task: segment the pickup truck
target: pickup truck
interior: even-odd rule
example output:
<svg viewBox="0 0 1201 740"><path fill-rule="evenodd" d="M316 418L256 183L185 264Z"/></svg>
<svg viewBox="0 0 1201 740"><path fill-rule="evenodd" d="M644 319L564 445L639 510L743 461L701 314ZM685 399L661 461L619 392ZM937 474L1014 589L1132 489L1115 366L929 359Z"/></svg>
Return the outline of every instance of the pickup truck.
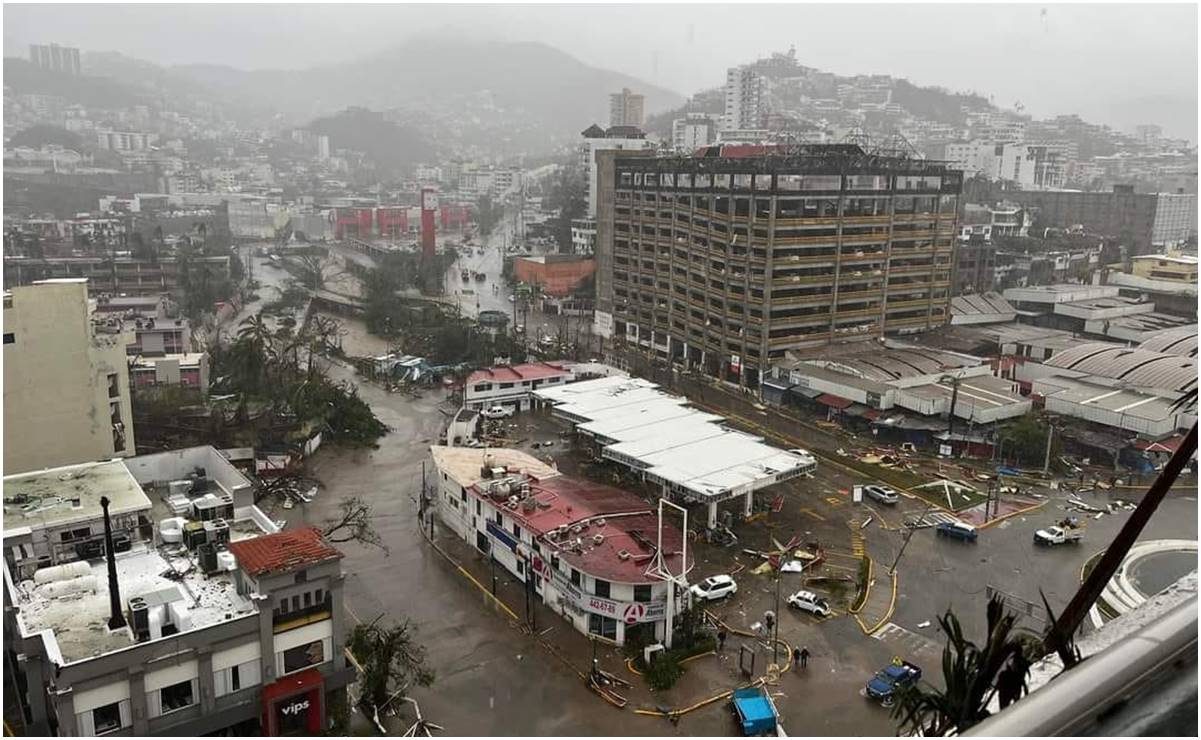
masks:
<svg viewBox="0 0 1201 740"><path fill-rule="evenodd" d="M1056 526L1052 526L1045 529L1038 530L1034 535L1034 543L1038 545L1053 546L1068 543L1073 544L1077 544L1083 539L1083 533L1077 529L1073 529Z"/></svg>
<svg viewBox="0 0 1201 740"><path fill-rule="evenodd" d="M895 699L898 692L917 683L922 675L921 668L910 662L897 659L874 675L867 683L863 692L866 697L878 701L884 706L891 706Z"/></svg>

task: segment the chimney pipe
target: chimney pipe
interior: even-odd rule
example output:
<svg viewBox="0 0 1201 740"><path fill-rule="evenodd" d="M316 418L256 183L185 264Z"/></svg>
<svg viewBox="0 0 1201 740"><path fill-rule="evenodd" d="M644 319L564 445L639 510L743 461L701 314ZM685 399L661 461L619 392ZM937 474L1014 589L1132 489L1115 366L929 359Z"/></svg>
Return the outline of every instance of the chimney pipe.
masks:
<svg viewBox="0 0 1201 740"><path fill-rule="evenodd" d="M103 512L105 547L108 573L110 604L110 618L107 625L111 631L126 627L126 621L122 608L112 535L111 522L109 511L110 500L106 496L102 496L100 502Z"/></svg>

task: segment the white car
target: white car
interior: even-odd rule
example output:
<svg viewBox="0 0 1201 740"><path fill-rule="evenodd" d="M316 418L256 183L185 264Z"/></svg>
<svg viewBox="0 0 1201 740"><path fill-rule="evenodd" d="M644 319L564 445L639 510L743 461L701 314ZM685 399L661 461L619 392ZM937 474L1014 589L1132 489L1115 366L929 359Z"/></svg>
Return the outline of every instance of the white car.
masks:
<svg viewBox="0 0 1201 740"><path fill-rule="evenodd" d="M897 492L890 488L885 486L873 485L864 485L862 488L864 494L868 497L882 504L895 505L899 499Z"/></svg>
<svg viewBox="0 0 1201 740"><path fill-rule="evenodd" d="M716 575L707 578L700 582L691 586L690 590L694 597L707 601L718 600L737 593L737 584L730 575Z"/></svg>
<svg viewBox="0 0 1201 740"><path fill-rule="evenodd" d="M788 452L802 458L803 464L807 466L811 466L816 467L817 461L815 456L810 451L799 448L788 449Z"/></svg>
<svg viewBox="0 0 1201 740"><path fill-rule="evenodd" d="M828 616L831 611L827 600L819 597L811 591L801 590L789 596L787 600L788 604L803 611L807 611L818 616Z"/></svg>
<svg viewBox="0 0 1201 740"><path fill-rule="evenodd" d="M514 413L513 408L498 405L487 408L480 413L484 418L491 419L498 419L511 417Z"/></svg>

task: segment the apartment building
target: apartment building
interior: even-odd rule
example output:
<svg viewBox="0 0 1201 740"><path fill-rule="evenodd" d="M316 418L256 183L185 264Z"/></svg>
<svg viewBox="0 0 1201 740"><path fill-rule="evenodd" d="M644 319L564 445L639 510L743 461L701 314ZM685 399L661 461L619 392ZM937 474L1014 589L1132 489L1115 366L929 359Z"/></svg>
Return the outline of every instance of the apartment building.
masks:
<svg viewBox="0 0 1201 740"><path fill-rule="evenodd" d="M685 117L673 120L672 135L673 148L678 152L685 153L694 151L698 148L709 145L716 139L716 122L706 113L688 113Z"/></svg>
<svg viewBox="0 0 1201 740"><path fill-rule="evenodd" d="M725 111L722 128L729 130L748 130L762 128L763 117L766 113L765 79L751 66L728 68L725 90Z"/></svg>
<svg viewBox="0 0 1201 740"><path fill-rule="evenodd" d="M46 281L5 291L3 298L4 348L4 472L15 473L58 465L132 455L135 449L126 346L134 337L130 334L106 334L95 330L85 279Z"/></svg>
<svg viewBox="0 0 1201 740"><path fill-rule="evenodd" d="M582 132L584 140L579 149L579 162L582 170L588 174L588 205L587 216L590 220L596 217L598 196L598 179L597 157L600 152L619 150L651 151L656 145L646 138L644 133L635 127L611 127L606 130L594 124Z"/></svg>
<svg viewBox="0 0 1201 740"><path fill-rule="evenodd" d="M29 58L31 63L40 69L65 73L72 76L79 76L81 72L80 51L77 47L64 47L54 43L47 45L31 44Z"/></svg>
<svg viewBox="0 0 1201 740"><path fill-rule="evenodd" d="M4 479L5 640L25 681L22 696L31 734L66 736L95 735L169 736L321 734L328 729L328 708L354 676L344 657L341 554L312 529L281 531L253 504L253 486L212 447L197 447L114 461L54 468Z"/></svg>
<svg viewBox="0 0 1201 740"><path fill-rule="evenodd" d="M856 145L812 145L739 157L722 148L694 157L633 157L603 153L601 172L602 197L598 215L597 332L714 375L755 387L763 370L789 350L843 339L920 331L947 323L962 173L928 161L868 156Z"/></svg>
<svg viewBox="0 0 1201 740"><path fill-rule="evenodd" d="M621 92L610 94L610 126L630 126L639 127L643 126L644 104L644 96L633 92L627 88L623 88Z"/></svg>

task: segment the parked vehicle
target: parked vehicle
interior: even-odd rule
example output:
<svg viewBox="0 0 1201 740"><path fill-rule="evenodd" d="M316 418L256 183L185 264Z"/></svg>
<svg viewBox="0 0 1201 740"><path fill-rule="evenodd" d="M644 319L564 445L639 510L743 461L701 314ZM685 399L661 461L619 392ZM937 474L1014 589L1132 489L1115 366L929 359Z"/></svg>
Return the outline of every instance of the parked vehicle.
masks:
<svg viewBox="0 0 1201 740"><path fill-rule="evenodd" d="M513 408L498 405L487 408L480 413L484 418L491 419L496 419L507 418L513 416L514 412Z"/></svg>
<svg viewBox="0 0 1201 740"><path fill-rule="evenodd" d="M788 597L787 602L792 607L824 617L829 615L831 611L827 600L818 596L811 591L801 590Z"/></svg>
<svg viewBox="0 0 1201 740"><path fill-rule="evenodd" d="M936 529L938 535L957 539L967 542L976 542L978 534L975 526L959 521L940 523Z"/></svg>
<svg viewBox="0 0 1201 740"><path fill-rule="evenodd" d="M862 488L864 494L868 497L880 503L890 505L894 505L899 501L899 496L896 491L886 486L874 485L864 485Z"/></svg>
<svg viewBox="0 0 1201 740"><path fill-rule="evenodd" d="M721 599L737 593L737 584L731 576L722 574L709 577L698 583L691 586L690 590L694 597L707 601L712 601Z"/></svg>
<svg viewBox="0 0 1201 740"><path fill-rule="evenodd" d="M770 695L764 688L759 686L736 689L732 695L732 704L735 716L745 736L777 735L778 712Z"/></svg>
<svg viewBox="0 0 1201 740"><path fill-rule="evenodd" d="M1045 529L1038 530L1034 535L1033 540L1036 545L1054 546L1064 544L1078 544L1083 538L1083 532L1077 529L1071 529L1058 526L1052 526Z"/></svg>
<svg viewBox="0 0 1201 740"><path fill-rule="evenodd" d="M802 458L803 464L808 467L816 468L817 464L816 458L810 451L800 448L794 448L787 451Z"/></svg>
<svg viewBox="0 0 1201 740"><path fill-rule="evenodd" d="M907 661L896 659L892 663L876 673L866 684L863 694L887 707L892 705L898 691L913 685L919 681L922 675L920 667Z"/></svg>

